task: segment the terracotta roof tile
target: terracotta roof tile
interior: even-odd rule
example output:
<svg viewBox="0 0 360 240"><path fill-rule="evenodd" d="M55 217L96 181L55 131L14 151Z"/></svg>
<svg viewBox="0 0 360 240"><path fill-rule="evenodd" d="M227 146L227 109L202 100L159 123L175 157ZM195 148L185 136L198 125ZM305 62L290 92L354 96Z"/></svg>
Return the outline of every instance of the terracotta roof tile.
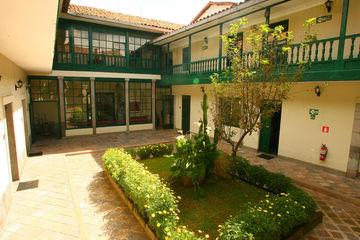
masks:
<svg viewBox="0 0 360 240"><path fill-rule="evenodd" d="M179 24L178 24L160 20L151 19L128 15L116 12L112 12L107 10L96 8L84 6L75 5L71 4L68 9L68 13L71 14L87 16L102 18L106 20L116 21L121 22L125 22L142 25L148 27L156 28L164 32L170 32L178 29L184 26Z"/></svg>
<svg viewBox="0 0 360 240"><path fill-rule="evenodd" d="M191 23L194 23L199 21L208 17L216 14L238 5L237 3L233 2L214 2L210 1L196 16L192 21Z"/></svg>

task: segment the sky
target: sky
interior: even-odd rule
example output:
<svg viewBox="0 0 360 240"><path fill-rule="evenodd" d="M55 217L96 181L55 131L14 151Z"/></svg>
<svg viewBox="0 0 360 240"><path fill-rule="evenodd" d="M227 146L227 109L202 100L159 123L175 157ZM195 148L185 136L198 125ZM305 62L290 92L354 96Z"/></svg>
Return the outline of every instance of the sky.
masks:
<svg viewBox="0 0 360 240"><path fill-rule="evenodd" d="M210 0L71 0L72 4L82 5L92 7L100 8L116 12L120 12L126 14L161 20L168 21L181 24L189 24L196 15ZM238 2L241 0L229 0L234 2Z"/></svg>

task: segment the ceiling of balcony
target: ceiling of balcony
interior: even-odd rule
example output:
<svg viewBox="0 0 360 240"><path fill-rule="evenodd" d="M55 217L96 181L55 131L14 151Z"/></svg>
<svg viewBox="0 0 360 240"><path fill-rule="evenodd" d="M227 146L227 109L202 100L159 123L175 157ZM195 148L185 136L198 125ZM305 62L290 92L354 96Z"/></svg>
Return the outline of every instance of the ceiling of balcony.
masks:
<svg viewBox="0 0 360 240"><path fill-rule="evenodd" d="M47 73L51 71L52 66L56 27L59 0L33 0L29 1L19 0L0 0L0 27L1 31L0 38L0 53L4 55L27 72L32 72Z"/></svg>

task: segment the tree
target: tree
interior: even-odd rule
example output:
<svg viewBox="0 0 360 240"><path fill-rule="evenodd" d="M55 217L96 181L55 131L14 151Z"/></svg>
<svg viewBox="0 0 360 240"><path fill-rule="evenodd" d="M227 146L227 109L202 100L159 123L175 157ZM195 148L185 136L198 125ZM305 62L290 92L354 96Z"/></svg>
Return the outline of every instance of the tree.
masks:
<svg viewBox="0 0 360 240"><path fill-rule="evenodd" d="M245 137L259 130L261 126L261 119L272 116L280 107L282 101L288 99L290 90L293 84L302 78L306 62L302 61L295 67L288 64L288 58L291 44L293 40L293 34L290 32L284 32L284 26L277 26L272 29L266 23L259 26L252 26L249 31L245 32L245 44L242 43L243 39L242 31L247 23L247 19L243 18L237 23L230 26L230 34L221 36L227 50L228 64L228 68L221 74L216 73L211 76L212 84L212 90L214 97L214 105L212 109L215 127L218 129L220 137L232 146L232 155L235 156ZM315 19L309 19L304 23L305 29L304 38L301 48L310 50L306 43L316 39L316 35L312 31L311 26L315 23ZM245 45L249 51L243 54L243 45ZM233 139L239 134L239 140Z"/></svg>

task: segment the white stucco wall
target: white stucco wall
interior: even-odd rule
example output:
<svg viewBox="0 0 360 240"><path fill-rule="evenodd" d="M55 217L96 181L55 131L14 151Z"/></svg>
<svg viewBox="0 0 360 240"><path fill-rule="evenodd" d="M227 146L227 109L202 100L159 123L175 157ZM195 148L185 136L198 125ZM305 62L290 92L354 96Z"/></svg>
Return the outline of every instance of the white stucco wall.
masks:
<svg viewBox="0 0 360 240"><path fill-rule="evenodd" d="M8 187L8 186L11 181L10 160L9 158L7 129L5 113L5 105L11 103L12 103L13 116L15 137L16 141L16 148L20 177L27 156L26 143L27 138L30 142L30 130L27 137L25 135L24 120L22 104L22 100L25 99L28 104L28 96L26 92L26 83L27 81L25 72L3 55L0 53L0 77L1 75L0 84L0 198ZM15 82L21 79L24 83L22 88L15 91ZM30 128L29 121L25 121L28 125L29 130ZM29 115L27 111L25 118Z"/></svg>
<svg viewBox="0 0 360 240"><path fill-rule="evenodd" d="M289 99L283 102L282 109L280 132L279 147L278 154L287 157L323 166L345 172L347 166L352 134L356 102L359 102L360 94L360 83L352 82L346 82L328 83L320 82L318 83L299 83L293 87ZM182 95L191 95L191 105L190 124L191 132L197 132L198 130L196 123L202 116L200 104L202 100L200 89L200 85L183 85L171 87L175 96L174 110L175 114L175 128L181 129L182 99ZM259 138L259 133L255 132L251 135L246 137L244 141L244 145L258 150ZM322 143L327 145L329 151L326 161L319 161L319 150ZM309 112L312 108L319 110L319 114L314 121L310 119ZM314 92L314 88L319 85L321 89L321 96L317 97ZM322 126L330 126L330 133L322 133ZM209 126L213 128L211 112L209 112ZM209 93L209 84L205 88ZM211 106L211 97L209 103Z"/></svg>
<svg viewBox="0 0 360 240"><path fill-rule="evenodd" d="M360 83L300 83L292 89L291 98L283 103L281 122L279 149L279 155L297 159L346 172L351 140L356 103L360 90ZM326 144L329 150L328 156L325 161L319 161L319 150L322 143ZM309 115L309 109L319 109L319 115L312 121ZM314 93L314 89L318 84L321 89L321 96L317 97ZM330 127L329 133L322 133L322 126L326 126Z"/></svg>

